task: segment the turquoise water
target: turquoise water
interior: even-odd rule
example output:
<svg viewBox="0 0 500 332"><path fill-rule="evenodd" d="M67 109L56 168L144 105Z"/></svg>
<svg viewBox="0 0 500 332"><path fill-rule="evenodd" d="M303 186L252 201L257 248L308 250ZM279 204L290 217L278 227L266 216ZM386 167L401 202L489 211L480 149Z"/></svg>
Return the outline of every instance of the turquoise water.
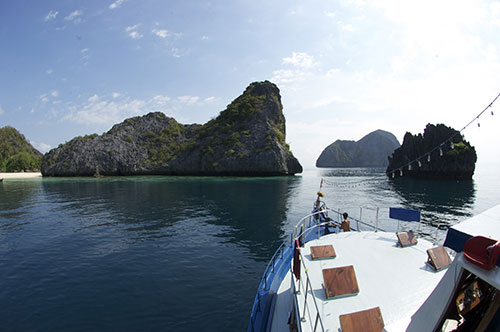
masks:
<svg viewBox="0 0 500 332"><path fill-rule="evenodd" d="M328 205L367 220L375 216L375 207L380 207L380 226L390 229L395 225L387 217L388 206L403 206L422 209L422 235L440 242L446 227L500 203L497 187L500 181L494 173L476 174L473 181L418 181L405 178L389 181L380 169L306 170L302 176L283 178L124 177L120 178L82 178L6 180L0 186L0 312L1 330L11 331L242 331L246 328L256 289L269 258L298 220L311 209L321 178L325 179L323 190Z"/></svg>

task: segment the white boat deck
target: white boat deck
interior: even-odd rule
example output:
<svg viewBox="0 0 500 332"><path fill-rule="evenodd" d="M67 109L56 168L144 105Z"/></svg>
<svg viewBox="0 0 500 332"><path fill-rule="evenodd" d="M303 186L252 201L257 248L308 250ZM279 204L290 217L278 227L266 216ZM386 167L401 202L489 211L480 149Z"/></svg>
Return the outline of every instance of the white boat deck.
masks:
<svg viewBox="0 0 500 332"><path fill-rule="evenodd" d="M418 245L402 248L396 245L397 239L395 233L377 232L345 232L347 233L331 234L309 242L301 250L312 286L312 291L316 299L323 325L325 331L340 331L340 323L339 316L376 307L380 307L386 331L405 331L412 316L424 302L441 279L446 270L436 272L426 264L427 258L426 250L435 246L426 240L418 239ZM359 294L327 299L325 294L322 270L328 268L340 267L353 265L359 288ZM310 252L310 246L332 244L336 253L336 258L317 260L313 261ZM302 331L312 331L314 327L316 311L310 291L307 295L307 309L305 319L302 323ZM302 286L302 293L296 294L301 318L304 311L304 290ZM301 278L305 283L305 273L302 265L301 270ZM284 282L290 285L290 279L286 277ZM319 322L316 331L322 331ZM299 283L293 278L297 289Z"/></svg>

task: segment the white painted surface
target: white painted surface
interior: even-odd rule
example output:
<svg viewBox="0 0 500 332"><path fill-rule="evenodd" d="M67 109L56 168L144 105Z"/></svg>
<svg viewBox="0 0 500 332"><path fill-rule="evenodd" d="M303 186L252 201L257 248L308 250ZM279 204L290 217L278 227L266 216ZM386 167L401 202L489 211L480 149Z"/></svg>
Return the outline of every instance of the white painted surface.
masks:
<svg viewBox="0 0 500 332"><path fill-rule="evenodd" d="M340 325L339 316L376 307L380 307L387 331L404 331L408 325L411 317L431 293L446 271L435 272L426 264L427 258L426 250L433 247L431 243L422 239L418 239L418 244L414 246L403 248L396 246L397 240L395 233L375 232L348 232L346 233L332 234L310 242L305 245L302 252L317 302L325 331L339 331ZM346 266L353 264L360 292L356 295L335 299L326 299L323 287L323 280L322 269ZM310 246L333 244L337 257L333 259L312 261L310 253ZM311 331L314 325L315 309L312 300L311 293L308 293L308 310L311 314L302 325L303 331ZM300 293L297 297L301 314L303 309L305 291ZM301 278L305 278L303 269Z"/></svg>

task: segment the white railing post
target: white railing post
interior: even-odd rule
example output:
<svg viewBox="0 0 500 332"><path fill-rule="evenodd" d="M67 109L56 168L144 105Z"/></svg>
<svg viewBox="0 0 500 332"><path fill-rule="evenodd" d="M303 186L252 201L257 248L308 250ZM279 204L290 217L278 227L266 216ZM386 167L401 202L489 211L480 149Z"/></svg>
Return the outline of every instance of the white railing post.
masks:
<svg viewBox="0 0 500 332"><path fill-rule="evenodd" d="M361 231L359 227L359 222L362 221L362 207L360 207L360 216L358 221L357 222L357 229L359 233Z"/></svg>
<svg viewBox="0 0 500 332"><path fill-rule="evenodd" d="M376 221L375 232L379 231L378 230L379 214L379 209L377 206L376 211Z"/></svg>

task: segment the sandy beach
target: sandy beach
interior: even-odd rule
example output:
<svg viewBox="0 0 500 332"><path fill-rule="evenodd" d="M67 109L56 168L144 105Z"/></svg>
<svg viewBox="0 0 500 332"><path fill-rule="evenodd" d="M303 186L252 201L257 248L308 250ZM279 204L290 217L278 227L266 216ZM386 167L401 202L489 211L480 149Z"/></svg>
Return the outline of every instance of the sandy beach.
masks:
<svg viewBox="0 0 500 332"><path fill-rule="evenodd" d="M35 178L42 177L42 176L40 172L21 172L17 173L0 173L0 179L20 179Z"/></svg>

